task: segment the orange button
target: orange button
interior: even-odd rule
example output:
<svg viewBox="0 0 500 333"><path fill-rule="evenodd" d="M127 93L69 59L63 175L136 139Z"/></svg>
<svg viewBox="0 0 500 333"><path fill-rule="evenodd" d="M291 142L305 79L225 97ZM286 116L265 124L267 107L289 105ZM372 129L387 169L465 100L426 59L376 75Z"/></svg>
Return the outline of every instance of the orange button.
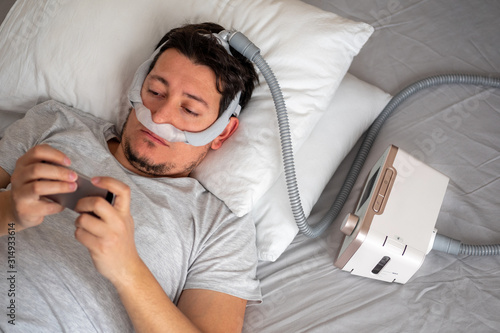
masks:
<svg viewBox="0 0 500 333"><path fill-rule="evenodd" d="M377 197L373 206L373 210L376 212L379 212L383 202L384 198L385 197L379 194Z"/></svg>
<svg viewBox="0 0 500 333"><path fill-rule="evenodd" d="M391 169L387 169L385 173L379 193L380 195L385 196L393 174L393 172Z"/></svg>

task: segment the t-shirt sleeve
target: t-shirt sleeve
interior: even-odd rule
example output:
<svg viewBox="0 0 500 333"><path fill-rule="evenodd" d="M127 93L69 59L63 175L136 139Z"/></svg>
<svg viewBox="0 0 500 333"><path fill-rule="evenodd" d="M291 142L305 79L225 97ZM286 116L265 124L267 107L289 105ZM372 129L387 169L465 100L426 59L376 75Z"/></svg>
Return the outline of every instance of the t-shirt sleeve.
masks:
<svg viewBox="0 0 500 333"><path fill-rule="evenodd" d="M14 170L16 161L30 149L35 146L42 143L46 143L62 151L69 145L68 136L71 138L76 133L80 133L83 129L95 132L109 128L113 125L87 114L52 100L40 104L29 110L23 118L15 122L7 128L0 142L0 166L11 175Z"/></svg>
<svg viewBox="0 0 500 333"><path fill-rule="evenodd" d="M56 116L49 108L48 110L45 104L41 104L29 110L23 118L15 122L7 128L4 135L0 141L0 165L5 171L11 175L14 171L17 160L27 152L31 148L40 143L44 133L53 126Z"/></svg>
<svg viewBox="0 0 500 333"><path fill-rule="evenodd" d="M261 302L260 284L256 276L257 258L255 228L250 218L246 216L239 218L229 213L230 217L218 226L214 232L209 235L196 252L196 258L189 269L184 289L206 289L221 292L253 302ZM212 212L209 208L204 212Z"/></svg>

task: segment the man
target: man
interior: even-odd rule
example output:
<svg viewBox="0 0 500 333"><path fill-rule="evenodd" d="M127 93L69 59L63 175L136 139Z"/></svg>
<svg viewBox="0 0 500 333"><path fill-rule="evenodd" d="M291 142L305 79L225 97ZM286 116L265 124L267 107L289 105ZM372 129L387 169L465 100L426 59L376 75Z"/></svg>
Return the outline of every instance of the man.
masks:
<svg viewBox="0 0 500 333"><path fill-rule="evenodd" d="M111 124L50 100L36 107L20 121L10 126L0 144L0 227L2 249L10 245L9 255L0 256L2 271L2 294L8 297L2 305L11 306L0 327L9 331L114 331L119 332L210 331L225 332L241 330L247 300L260 301L260 292L255 275L256 256L253 224L246 218L238 219L217 199L192 178L187 177L211 149L218 149L238 128L238 118L231 117L220 134L207 144L195 146L182 142L170 142L145 127L138 119L136 110L132 109L120 135ZM253 66L236 53L233 57L212 34L223 30L220 26L207 23L174 29L160 42L161 50L154 60L140 90L143 106L149 110L152 121L157 124L169 124L181 131L200 132L210 126L241 91L240 104L244 105L250 97L257 76ZM116 194L113 206L101 198L91 197L80 199L74 212L46 199L45 195L75 192L77 173L93 176L93 184ZM13 291L7 296L6 289Z"/></svg>

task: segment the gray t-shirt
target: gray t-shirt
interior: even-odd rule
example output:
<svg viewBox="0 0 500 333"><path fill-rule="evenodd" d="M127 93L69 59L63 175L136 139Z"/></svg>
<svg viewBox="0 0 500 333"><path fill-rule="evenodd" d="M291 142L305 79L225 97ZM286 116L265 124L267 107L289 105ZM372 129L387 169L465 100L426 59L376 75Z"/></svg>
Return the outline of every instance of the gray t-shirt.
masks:
<svg viewBox="0 0 500 333"><path fill-rule="evenodd" d="M138 252L172 301L176 304L183 289L207 289L222 292L252 301L260 301L261 297L256 271L255 229L249 218L236 218L224 204L192 178L145 178L129 172L109 153L106 141L118 135L113 125L87 114L50 100L30 110L24 118L11 126L0 143L0 166L12 175L16 160L34 145L46 143L68 155L72 161L72 169L86 176L111 176L131 186L131 212L135 222L135 236ZM10 237L0 237L0 305L8 315L0 315L0 329L5 331L34 332L126 332L134 330L113 285L96 271L87 249L74 238L76 213L66 208L62 213L46 217L40 226L21 231Z"/></svg>

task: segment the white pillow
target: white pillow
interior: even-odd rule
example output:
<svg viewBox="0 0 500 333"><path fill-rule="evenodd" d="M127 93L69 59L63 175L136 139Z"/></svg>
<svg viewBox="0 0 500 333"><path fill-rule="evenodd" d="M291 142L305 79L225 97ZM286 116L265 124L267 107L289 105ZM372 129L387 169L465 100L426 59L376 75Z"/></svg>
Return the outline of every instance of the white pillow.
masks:
<svg viewBox="0 0 500 333"><path fill-rule="evenodd" d="M295 156L297 180L302 204L306 218L310 213L313 207L338 166L362 134L369 126L390 100L391 96L378 88L363 81L347 73L321 119ZM298 231L290 206L283 172L277 181L254 206L251 215L255 222L257 230L257 243L259 259L266 261L275 261L293 240ZM332 205L335 198L331 198Z"/></svg>
<svg viewBox="0 0 500 333"><path fill-rule="evenodd" d="M258 46L280 82L287 103L295 150L301 146L323 113L354 57L372 33L374 28L364 23L357 23L295 0L150 0L145 2L133 0L94 0L76 1L44 0L17 0L0 29L0 110L24 112L36 104L49 99L54 99L114 122L119 125L124 121L127 111L126 92L136 69L152 52L155 45L169 29L188 22L215 21L226 27L241 31ZM194 175L208 189L224 201L236 215L245 215L279 177L282 167L274 106L266 82L260 77L261 83L241 117L241 127L233 138L226 142L221 150L209 155Z"/></svg>

